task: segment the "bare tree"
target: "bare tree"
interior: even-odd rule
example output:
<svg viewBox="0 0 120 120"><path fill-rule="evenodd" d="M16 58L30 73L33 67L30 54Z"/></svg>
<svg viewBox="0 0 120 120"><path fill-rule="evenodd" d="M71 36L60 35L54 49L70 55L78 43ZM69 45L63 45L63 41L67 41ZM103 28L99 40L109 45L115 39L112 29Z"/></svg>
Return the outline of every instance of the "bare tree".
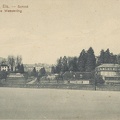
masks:
<svg viewBox="0 0 120 120"><path fill-rule="evenodd" d="M5 58L3 58L1 62L2 64L6 64L6 62L7 62Z"/></svg>
<svg viewBox="0 0 120 120"><path fill-rule="evenodd" d="M21 64L22 60L22 56L18 55L16 59L16 64L18 64L16 65Z"/></svg>
<svg viewBox="0 0 120 120"><path fill-rule="evenodd" d="M8 63L9 63L11 67L11 71L13 71L13 68L15 64L15 57L13 56L8 56Z"/></svg>

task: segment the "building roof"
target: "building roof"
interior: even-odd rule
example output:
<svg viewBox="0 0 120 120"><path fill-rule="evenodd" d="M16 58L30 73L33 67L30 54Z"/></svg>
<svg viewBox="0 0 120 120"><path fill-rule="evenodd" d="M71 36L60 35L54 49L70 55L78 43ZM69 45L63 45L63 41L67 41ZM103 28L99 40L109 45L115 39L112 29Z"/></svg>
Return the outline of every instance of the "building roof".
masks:
<svg viewBox="0 0 120 120"><path fill-rule="evenodd" d="M118 64L103 64L99 66L96 68L105 67L120 67L120 65Z"/></svg>
<svg viewBox="0 0 120 120"><path fill-rule="evenodd" d="M9 66L6 64L1 64L0 66Z"/></svg>

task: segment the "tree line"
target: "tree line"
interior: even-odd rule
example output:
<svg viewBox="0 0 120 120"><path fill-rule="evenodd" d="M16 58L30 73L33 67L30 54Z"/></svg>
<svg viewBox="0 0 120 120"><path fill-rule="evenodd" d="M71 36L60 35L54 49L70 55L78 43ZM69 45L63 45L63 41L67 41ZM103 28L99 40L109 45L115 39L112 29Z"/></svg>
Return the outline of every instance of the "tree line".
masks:
<svg viewBox="0 0 120 120"><path fill-rule="evenodd" d="M116 55L110 52L110 51L108 48L105 52L103 49L100 51L100 55L99 56L95 56L94 51L92 47L91 47L86 51L83 49L78 57L74 56L76 57L69 57L63 56L65 57L61 57L57 60L57 64L54 66L52 66L51 71L53 73L65 73L66 71L81 72L90 72L95 70L95 66L96 67L100 65L105 63L120 64L120 55Z"/></svg>

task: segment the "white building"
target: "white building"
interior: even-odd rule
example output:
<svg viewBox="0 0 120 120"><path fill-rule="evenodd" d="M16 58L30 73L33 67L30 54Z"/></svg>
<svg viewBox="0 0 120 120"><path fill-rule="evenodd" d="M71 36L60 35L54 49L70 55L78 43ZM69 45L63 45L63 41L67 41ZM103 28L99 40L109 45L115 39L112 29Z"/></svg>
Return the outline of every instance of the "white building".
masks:
<svg viewBox="0 0 120 120"><path fill-rule="evenodd" d="M120 65L118 64L103 64L99 66L96 68L96 73L97 75L101 75L103 79L103 81L104 79L106 83L108 83L112 82L110 83L114 82L112 83L119 82L120 82Z"/></svg>
<svg viewBox="0 0 120 120"><path fill-rule="evenodd" d="M9 71L9 66L5 64L4 65L0 65L0 70L3 71Z"/></svg>

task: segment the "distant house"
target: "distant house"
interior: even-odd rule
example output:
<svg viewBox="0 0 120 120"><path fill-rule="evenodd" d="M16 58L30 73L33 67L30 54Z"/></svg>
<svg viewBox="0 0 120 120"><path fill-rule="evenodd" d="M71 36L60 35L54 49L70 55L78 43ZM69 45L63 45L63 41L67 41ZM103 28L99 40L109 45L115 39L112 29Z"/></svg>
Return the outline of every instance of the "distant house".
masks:
<svg viewBox="0 0 120 120"><path fill-rule="evenodd" d="M69 71L71 72L68 71L63 74L63 79L66 83L68 80L69 83L78 84L90 84L90 80L93 78L93 74L95 73L89 72L75 72Z"/></svg>
<svg viewBox="0 0 120 120"><path fill-rule="evenodd" d="M34 65L32 64L24 64L24 70L25 72L32 71L34 67Z"/></svg>
<svg viewBox="0 0 120 120"><path fill-rule="evenodd" d="M69 83L67 82L74 84L90 84L90 80L86 80L83 79L79 80L75 80L65 81L65 83Z"/></svg>
<svg viewBox="0 0 120 120"><path fill-rule="evenodd" d="M88 80L93 78L93 74L95 73L89 72L75 72L69 71L71 72L68 71L63 74L63 79L69 79L74 80L72 79L77 80L84 80L82 79L87 80Z"/></svg>
<svg viewBox="0 0 120 120"><path fill-rule="evenodd" d="M24 71L26 72L31 71L35 68L38 73L42 67L43 68L44 67L46 71L46 72L50 72L51 70L51 66L44 64L24 64Z"/></svg>
<svg viewBox="0 0 120 120"><path fill-rule="evenodd" d="M107 83L120 83L120 65L118 64L103 64L97 67L96 68L96 74L102 76L102 77L106 84Z"/></svg>
<svg viewBox="0 0 120 120"><path fill-rule="evenodd" d="M41 68L44 68L42 66L36 65L35 64L36 71L39 72Z"/></svg>
<svg viewBox="0 0 120 120"><path fill-rule="evenodd" d="M0 65L0 71L9 71L9 66L7 64L4 64Z"/></svg>

